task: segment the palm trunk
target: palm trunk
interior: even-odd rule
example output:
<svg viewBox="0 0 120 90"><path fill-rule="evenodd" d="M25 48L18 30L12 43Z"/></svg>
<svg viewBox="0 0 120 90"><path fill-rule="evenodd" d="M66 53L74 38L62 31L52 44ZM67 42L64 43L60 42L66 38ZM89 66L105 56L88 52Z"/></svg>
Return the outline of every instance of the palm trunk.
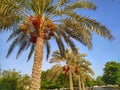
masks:
<svg viewBox="0 0 120 90"><path fill-rule="evenodd" d="M42 67L43 51L44 45L44 39L43 39L39 37L38 36L36 43L36 49L34 58L34 62L32 72L32 76L30 86L30 90L40 90L40 89L41 85L40 87L41 83L40 85L41 81Z"/></svg>
<svg viewBox="0 0 120 90"><path fill-rule="evenodd" d="M82 90L85 90L85 86L83 80L82 83Z"/></svg>
<svg viewBox="0 0 120 90"><path fill-rule="evenodd" d="M78 81L79 85L78 83L79 87L78 85L79 89L79 90L83 90L81 88L81 82L80 75L78 75Z"/></svg>
<svg viewBox="0 0 120 90"><path fill-rule="evenodd" d="M69 75L69 80L70 86L70 90L74 90L73 86L72 75L71 70L70 68Z"/></svg>

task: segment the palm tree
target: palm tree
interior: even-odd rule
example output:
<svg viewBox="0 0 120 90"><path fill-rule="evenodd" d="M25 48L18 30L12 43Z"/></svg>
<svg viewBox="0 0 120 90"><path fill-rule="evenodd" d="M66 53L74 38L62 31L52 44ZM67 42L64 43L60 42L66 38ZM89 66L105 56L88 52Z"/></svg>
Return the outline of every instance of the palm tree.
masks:
<svg viewBox="0 0 120 90"><path fill-rule="evenodd" d="M92 69L90 67L91 63L87 60L84 58L88 55L84 54L77 54L79 53L75 54L77 53L73 54L75 56L73 62L74 60L74 68L73 72L74 76L78 78L78 82L79 90L85 90L85 86L84 83L86 79L89 80L93 79L92 78L91 75L94 75L94 73Z"/></svg>
<svg viewBox="0 0 120 90"><path fill-rule="evenodd" d="M82 57L80 61L81 61L78 65L79 69L78 67L78 72L76 72L78 78L79 86L79 90L85 90L85 83L84 85L85 80L92 80L91 74L92 75L94 75L94 73L92 69L90 67L91 63L84 58Z"/></svg>
<svg viewBox="0 0 120 90"><path fill-rule="evenodd" d="M73 85L72 76L76 74L79 75L79 76L84 74L85 72L87 76L87 71L90 70L86 63L88 63L88 61L84 61L86 60L82 57L87 55L85 54L79 54L77 50L77 49L74 51L69 50L71 49L66 49L65 52L65 56L63 57L60 52L60 51L57 50L53 52L52 57L50 60L51 63L57 63L64 62L65 64L66 65L62 66L59 64L54 65L50 71L49 69L48 76L47 74L48 79L52 80L54 82L58 77L62 72L63 74L63 70L65 75L66 74L69 75L70 89L71 90L73 90ZM81 74L79 73L82 72Z"/></svg>
<svg viewBox="0 0 120 90"><path fill-rule="evenodd" d="M92 46L91 41L92 39L91 32L95 32L100 35L109 40L113 38L113 37L109 30L103 25L95 20L80 15L75 11L82 8L94 10L96 9L96 7L93 3L89 1L73 0L58 0L60 1L52 0L8 0L4 3L3 0L1 2L2 2L0 8L0 20L1 18L0 27L0 31L10 30L11 27L14 27L11 29L14 29L9 38L8 37L8 41L12 39L13 39L13 42L10 47L8 51L7 57L10 55L14 48L14 47L18 46L19 48L17 55L17 57L25 50L29 48L30 48L30 51L28 55L28 61L32 55L35 50L34 63L32 73L32 77L31 81L30 90L39 90L40 86L42 69L41 66L42 66L43 52L44 46L46 46L47 54L47 58L49 57L50 51L50 45L49 41L53 38L57 44L60 51L63 56L64 56L65 46L67 44L74 50L76 47L73 41L73 39L89 47L90 49ZM8 8L3 10L2 10L2 6L6 6ZM6 17L9 17L9 19L5 20ZM8 12L13 12L11 13L6 13ZM8 3L7 4L6 2L10 2ZM3 22L6 21L5 23Z"/></svg>
<svg viewBox="0 0 120 90"><path fill-rule="evenodd" d="M64 62L64 64L66 65L62 66L59 64L54 65L50 71L49 69L48 76L47 74L48 79L53 80L53 82L57 79L60 74L64 72L64 74L68 75L69 77L69 82L70 90L74 90L73 87L72 75L74 71L75 59L77 59L78 55L77 56L77 51L73 51L73 53L70 49L66 49L64 55L65 53L64 57L62 56L59 50L54 51L52 55L52 58L50 59L50 63L55 63Z"/></svg>

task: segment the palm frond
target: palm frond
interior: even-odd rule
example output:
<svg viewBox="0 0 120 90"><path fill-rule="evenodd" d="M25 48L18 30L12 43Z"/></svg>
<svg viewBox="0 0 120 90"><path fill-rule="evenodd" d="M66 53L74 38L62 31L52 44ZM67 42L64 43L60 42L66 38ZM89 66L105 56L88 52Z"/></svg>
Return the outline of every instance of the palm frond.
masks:
<svg viewBox="0 0 120 90"><path fill-rule="evenodd" d="M7 29L17 24L21 18L21 16L19 14L21 8L22 10L21 6L20 6L23 1L23 0L20 2L20 1L6 0L1 0L0 3L0 22L1 20L0 25L0 31L7 30L9 30Z"/></svg>
<svg viewBox="0 0 120 90"><path fill-rule="evenodd" d="M29 40L29 36L25 34L27 33L24 33L21 31L17 29L18 30L13 31L13 34L12 32L7 41L7 42L11 40L11 39L15 39L14 40L11 45L11 46L8 51L8 53L6 57L10 57L9 56L15 48L17 45L19 47L16 58L18 58L22 53L22 52L30 47L31 49L31 50L28 56L28 60L29 60L33 53L35 49L34 50L35 46L33 43L32 45L30 41ZM32 47L29 46L33 45L32 46Z"/></svg>
<svg viewBox="0 0 120 90"><path fill-rule="evenodd" d="M102 36L105 38L107 38L109 40L115 38L113 36L106 26L94 20L87 18L86 17L83 21L83 25L84 27L89 29L89 30L93 31Z"/></svg>
<svg viewBox="0 0 120 90"><path fill-rule="evenodd" d="M48 72L47 76L48 80L52 80L52 82L56 81L59 75L62 74L63 70L62 69L62 65L61 67L58 63L57 65L54 65Z"/></svg>
<svg viewBox="0 0 120 90"><path fill-rule="evenodd" d="M71 1L69 0L60 0L56 2L54 2L54 0L52 0L51 4L52 3L51 5L50 3L50 6L46 9L46 13L47 12L45 16L48 17L52 17L53 15L56 16L58 15L57 12L58 11L60 10L60 12L62 11L62 7L63 7ZM55 4L53 4L53 3L54 3ZM61 13L59 13L59 14L60 14Z"/></svg>
<svg viewBox="0 0 120 90"><path fill-rule="evenodd" d="M19 33L23 33L21 31L17 29L18 30L14 30L9 37L8 36L7 42L19 35L21 34Z"/></svg>
<svg viewBox="0 0 120 90"><path fill-rule="evenodd" d="M14 38L13 44L12 42L11 46L8 51L7 57L10 55L13 50L14 49L16 48L13 48L17 45L21 45L19 50L18 54L20 54L22 49L25 49L26 41L24 44L22 41L25 37L27 35L23 34L21 36L17 36L15 40ZM20 41L21 41L21 42L20 43ZM23 44L23 45L22 46L22 44ZM24 47L23 48L23 46L24 46Z"/></svg>
<svg viewBox="0 0 120 90"><path fill-rule="evenodd" d="M48 40L45 40L45 44L47 53L46 57L48 61L48 59L50 54L50 45Z"/></svg>
<svg viewBox="0 0 120 90"><path fill-rule="evenodd" d="M58 31L56 31L56 34L54 36L55 39L57 44L60 51L62 57L63 56L64 58L64 53L65 49L61 36L60 36Z"/></svg>
<svg viewBox="0 0 120 90"><path fill-rule="evenodd" d="M91 9L91 10L95 10L96 9L96 6L94 5L95 4L89 1L70 1L70 0L61 0L61 1L65 1L64 3L66 4L63 6L62 10L59 9L55 9L55 11L53 13L56 16L62 16L62 15L66 15L66 13L73 12L75 9L81 9L84 8L84 9ZM65 3L66 2L66 3Z"/></svg>
<svg viewBox="0 0 120 90"><path fill-rule="evenodd" d="M65 32L71 37L74 39L75 39L81 43L88 46L90 49L92 45L91 44L91 38L92 40L91 35L90 31L89 31L82 27L82 25L80 25L81 23L76 22L72 19L66 19L68 18L64 19L63 18L64 25L63 23L64 27L63 27Z"/></svg>
<svg viewBox="0 0 120 90"><path fill-rule="evenodd" d="M79 56L84 58L85 57L88 55L85 53L81 53L83 54L79 54Z"/></svg>
<svg viewBox="0 0 120 90"><path fill-rule="evenodd" d="M14 39L14 40L10 46L10 47L6 56L8 59L9 56L15 48L17 41L18 43L19 38L18 38Z"/></svg>
<svg viewBox="0 0 120 90"><path fill-rule="evenodd" d="M61 55L60 51L56 50L57 51L54 51L51 58L50 59L50 63L58 63L62 61L64 62L65 61L63 57Z"/></svg>
<svg viewBox="0 0 120 90"><path fill-rule="evenodd" d="M95 10L96 8L96 7L92 2L86 1L77 1L79 2L75 2L72 4L68 5L65 9L65 10L78 9L84 8L85 9L90 9Z"/></svg>
<svg viewBox="0 0 120 90"><path fill-rule="evenodd" d="M35 49L35 45L33 43L30 49L29 55L28 56L28 60L26 61L29 61L32 56L33 52L34 54Z"/></svg>
<svg viewBox="0 0 120 90"><path fill-rule="evenodd" d="M94 79L90 76L92 75L86 74L85 77L85 79L90 81Z"/></svg>
<svg viewBox="0 0 120 90"><path fill-rule="evenodd" d="M20 50L18 50L16 58L18 58L23 51L25 50L27 43L27 41L24 41L20 44L19 49Z"/></svg>
<svg viewBox="0 0 120 90"><path fill-rule="evenodd" d="M76 48L76 47L73 41L71 40L69 35L67 35L62 29L60 30L59 30L63 38L67 44L68 45L72 48L73 52Z"/></svg>

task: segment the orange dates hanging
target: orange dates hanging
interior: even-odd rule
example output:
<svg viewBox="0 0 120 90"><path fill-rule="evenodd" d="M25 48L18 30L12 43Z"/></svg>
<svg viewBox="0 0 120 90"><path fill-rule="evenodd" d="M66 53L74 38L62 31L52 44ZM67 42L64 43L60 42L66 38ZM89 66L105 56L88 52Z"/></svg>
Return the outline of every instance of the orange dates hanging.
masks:
<svg viewBox="0 0 120 90"><path fill-rule="evenodd" d="M36 39L38 38L33 35L31 35L30 38L30 42L35 43L36 43Z"/></svg>

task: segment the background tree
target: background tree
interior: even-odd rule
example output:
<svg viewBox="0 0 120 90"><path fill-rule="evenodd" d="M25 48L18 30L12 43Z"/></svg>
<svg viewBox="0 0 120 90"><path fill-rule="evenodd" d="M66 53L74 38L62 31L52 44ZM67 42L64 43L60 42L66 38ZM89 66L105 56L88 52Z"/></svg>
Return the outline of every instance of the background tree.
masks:
<svg viewBox="0 0 120 90"><path fill-rule="evenodd" d="M28 55L28 59L30 59L31 55L35 52L33 69L32 73L31 86L31 90L39 90L41 81L41 76L42 70L41 65L42 67L43 51L45 45L47 48L47 59L50 53L50 45L49 40L54 37L55 42L56 42L61 53L64 57L65 45L68 44L71 48L73 51L76 47L73 41L73 39L87 46L90 48L92 47L91 42L92 39L91 32L95 32L100 35L109 40L113 38L113 37L108 29L103 25L95 20L79 15L79 13L75 11L78 10L82 8L94 10L96 9L96 7L92 2L85 0L87 1L75 0L58 0L60 1L52 0L23 0L23 2L20 2L20 0L3 0L5 1L6 1L5 4L2 0L1 3L2 3L0 9L1 7L0 13L2 18L1 19L0 27L1 31L8 30L10 30L9 26L13 26L15 28L14 29L8 40L8 41L12 39L13 39L13 43L11 45L9 50L8 51L7 57L8 57L16 46L20 47L17 53L17 57L19 57L19 56L22 52L30 47L30 52ZM7 9L2 10L2 5L4 8L4 5L7 6ZM8 17L11 16L11 18L6 20L2 19ZM5 23L9 24L8 25L4 24L4 21L6 21ZM5 12L14 12L12 13L7 13ZM12 1L12 4L8 3Z"/></svg>
<svg viewBox="0 0 120 90"><path fill-rule="evenodd" d="M63 87L65 85L63 84L62 83L63 77L61 76L59 76L57 80L53 83L52 80L50 80L46 78L47 76L47 74L49 70L47 71L43 71L42 74L43 72L42 76L41 89L53 89L57 88L58 89Z"/></svg>
<svg viewBox="0 0 120 90"><path fill-rule="evenodd" d="M68 88L69 86L69 81L67 76L62 74L58 76L57 80L53 82L53 81L46 78L49 71L49 70L41 72L43 73L42 76L41 89L44 89L42 90L47 89L54 89L58 88L56 89L63 88Z"/></svg>
<svg viewBox="0 0 120 90"><path fill-rule="evenodd" d="M27 75L21 75L20 72L17 72L14 70L10 71L3 71L0 76L0 90L29 90L30 86L29 83L30 85L30 77Z"/></svg>
<svg viewBox="0 0 120 90"><path fill-rule="evenodd" d="M96 84L96 82L93 78L90 80L87 79L85 83L85 85L89 87L89 88L95 86Z"/></svg>
<svg viewBox="0 0 120 90"><path fill-rule="evenodd" d="M17 90L29 90L30 88L30 77L26 74L27 75L23 75L18 79L17 84Z"/></svg>
<svg viewBox="0 0 120 90"><path fill-rule="evenodd" d="M120 85L120 81L119 83L120 77L120 63L119 63L112 61L111 62L107 62L105 65L105 68L102 70L104 70L103 79L105 83L106 84L110 84L115 85L116 84Z"/></svg>
<svg viewBox="0 0 120 90"><path fill-rule="evenodd" d="M5 71L3 72L2 72L0 86L0 90L16 90L17 86L17 81L19 78L19 74L17 72L13 71L12 72L10 71Z"/></svg>
<svg viewBox="0 0 120 90"><path fill-rule="evenodd" d="M100 86L105 85L104 81L103 80L103 76L98 76L96 79L96 85Z"/></svg>
<svg viewBox="0 0 120 90"><path fill-rule="evenodd" d="M19 72L14 71L16 70L8 70L6 71L7 70L3 71L2 72L0 75L0 90L30 90L30 78L29 76L25 74L26 75L23 75ZM42 74L43 72L42 76L42 80L41 87L42 85L41 89L43 90L46 89L44 90L49 89L64 88L69 86L68 77L65 75L60 75L57 80L53 83L51 82L53 81L51 81L46 78L48 71L43 71ZM15 75L12 74L14 73ZM65 80L66 82L63 81Z"/></svg>

